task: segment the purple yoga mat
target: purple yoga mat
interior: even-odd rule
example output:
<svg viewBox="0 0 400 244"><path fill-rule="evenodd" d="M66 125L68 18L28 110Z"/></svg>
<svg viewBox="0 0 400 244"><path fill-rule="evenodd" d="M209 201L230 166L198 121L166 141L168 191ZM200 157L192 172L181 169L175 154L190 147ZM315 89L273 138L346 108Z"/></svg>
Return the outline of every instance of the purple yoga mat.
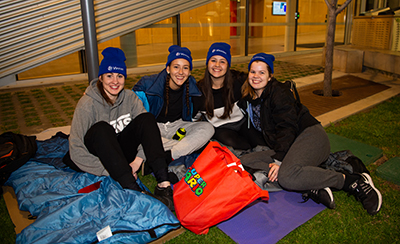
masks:
<svg viewBox="0 0 400 244"><path fill-rule="evenodd" d="M318 213L326 208L324 205L315 203L312 199L304 203L303 202L302 195L299 193L284 191L270 193L270 198L268 202L259 202L245 209L227 221L218 224L218 228L222 230L226 234L231 237L234 241L240 244L251 243L275 243L277 242L290 232L310 219Z"/></svg>

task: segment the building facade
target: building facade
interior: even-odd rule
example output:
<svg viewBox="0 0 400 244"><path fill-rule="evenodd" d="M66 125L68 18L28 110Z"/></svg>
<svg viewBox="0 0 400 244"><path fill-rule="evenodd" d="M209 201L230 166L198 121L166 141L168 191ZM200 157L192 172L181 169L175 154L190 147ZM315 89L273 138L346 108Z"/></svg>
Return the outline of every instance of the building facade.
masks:
<svg viewBox="0 0 400 244"><path fill-rule="evenodd" d="M98 57L101 62L101 51L108 46L118 47L125 51L129 68L153 65L165 63L169 46L175 44L187 47L191 50L194 60L205 59L208 48L214 42L225 42L230 44L232 48L231 52L233 57L249 56L259 52L276 53L313 50L322 48L325 42L327 15L327 7L324 0L290 0L284 1L258 0L176 1L174 6L168 1L115 1L93 0L96 26ZM20 81L48 77L54 77L83 74L87 72L82 26L79 26L80 1L44 1L36 0L36 4L15 6L11 1L4 1L0 6L5 12L1 21L7 24L0 33L5 34L2 46L1 59L0 86ZM390 5L399 6L399 0L390 1L368 0L353 0L347 8L337 16L335 43L338 45L351 43L351 33L353 18L372 10L384 8ZM12 29L23 23L26 18L36 19L30 27L19 32ZM339 5L345 0L339 0ZM43 21L39 20L42 15Z"/></svg>

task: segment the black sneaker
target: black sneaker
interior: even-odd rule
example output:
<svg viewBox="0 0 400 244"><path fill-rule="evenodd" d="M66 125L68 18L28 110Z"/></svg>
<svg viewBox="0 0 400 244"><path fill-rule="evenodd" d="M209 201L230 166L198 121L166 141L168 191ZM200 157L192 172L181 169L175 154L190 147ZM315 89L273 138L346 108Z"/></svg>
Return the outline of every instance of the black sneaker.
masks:
<svg viewBox="0 0 400 244"><path fill-rule="evenodd" d="M361 178L357 181L350 185L350 194L354 195L357 201L360 201L364 207L370 215L374 215L379 212L382 204L382 196L380 192L374 185L372 179L369 174L365 173L360 174Z"/></svg>
<svg viewBox="0 0 400 244"><path fill-rule="evenodd" d="M161 199L160 201L164 203L171 211L174 211L173 193L171 186L164 188L156 186L154 193L155 196Z"/></svg>
<svg viewBox="0 0 400 244"><path fill-rule="evenodd" d="M173 204L172 205L172 210L171 207L171 202L169 198L159 196L147 191L142 191L142 193L147 195L153 198L158 200L165 205L172 211L174 211Z"/></svg>
<svg viewBox="0 0 400 244"><path fill-rule="evenodd" d="M311 199L318 204L321 203L330 209L334 209L336 206L331 189L329 187L325 187L325 188L317 190L311 190L304 193L303 194L303 198L304 202L309 201L307 200Z"/></svg>

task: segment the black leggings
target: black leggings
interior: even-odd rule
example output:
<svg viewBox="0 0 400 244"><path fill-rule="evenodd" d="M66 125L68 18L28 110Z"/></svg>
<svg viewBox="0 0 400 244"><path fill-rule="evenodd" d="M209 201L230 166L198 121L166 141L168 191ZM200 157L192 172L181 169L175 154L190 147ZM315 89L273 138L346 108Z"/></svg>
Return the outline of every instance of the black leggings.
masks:
<svg viewBox="0 0 400 244"><path fill-rule="evenodd" d="M132 169L129 164L134 160L137 154L137 148L141 143L146 157L146 167L149 167L150 171L154 172L157 182L168 181L168 177L167 164L159 130L154 116L150 113L142 113L129 123L120 134L116 134L114 128L106 122L102 121L96 123L88 130L84 138L85 145L90 153L98 157L112 178L120 183L123 188L135 188L136 181L132 173Z"/></svg>
<svg viewBox="0 0 400 244"><path fill-rule="evenodd" d="M244 141L249 144L251 148L253 148L259 145L263 146L267 146L266 142L263 136L262 132L261 132L256 129L255 128L251 122L250 124L250 128L248 128L248 124L246 121L241 127L239 133L244 139L245 137Z"/></svg>
<svg viewBox="0 0 400 244"><path fill-rule="evenodd" d="M216 127L215 132L212 138L220 142L225 145L230 146L231 146L235 149L246 150L251 149L251 145L247 142L247 139L239 134L240 133L231 129L224 128L220 128Z"/></svg>

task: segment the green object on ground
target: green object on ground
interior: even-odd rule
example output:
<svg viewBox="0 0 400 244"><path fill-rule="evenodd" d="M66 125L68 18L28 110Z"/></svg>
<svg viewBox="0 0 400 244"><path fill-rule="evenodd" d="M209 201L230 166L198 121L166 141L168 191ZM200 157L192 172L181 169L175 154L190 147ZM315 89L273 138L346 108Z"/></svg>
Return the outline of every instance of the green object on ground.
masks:
<svg viewBox="0 0 400 244"><path fill-rule="evenodd" d="M328 132L329 141L330 139L331 148L331 152L335 152L345 150L349 150L356 156L361 159L364 164L368 165L374 162L383 156L383 150L380 149L376 147L360 142L350 139L337 135L329 133Z"/></svg>
<svg viewBox="0 0 400 244"><path fill-rule="evenodd" d="M376 175L384 179L392 182L398 185L400 185L400 157L394 157L387 161L376 169Z"/></svg>

